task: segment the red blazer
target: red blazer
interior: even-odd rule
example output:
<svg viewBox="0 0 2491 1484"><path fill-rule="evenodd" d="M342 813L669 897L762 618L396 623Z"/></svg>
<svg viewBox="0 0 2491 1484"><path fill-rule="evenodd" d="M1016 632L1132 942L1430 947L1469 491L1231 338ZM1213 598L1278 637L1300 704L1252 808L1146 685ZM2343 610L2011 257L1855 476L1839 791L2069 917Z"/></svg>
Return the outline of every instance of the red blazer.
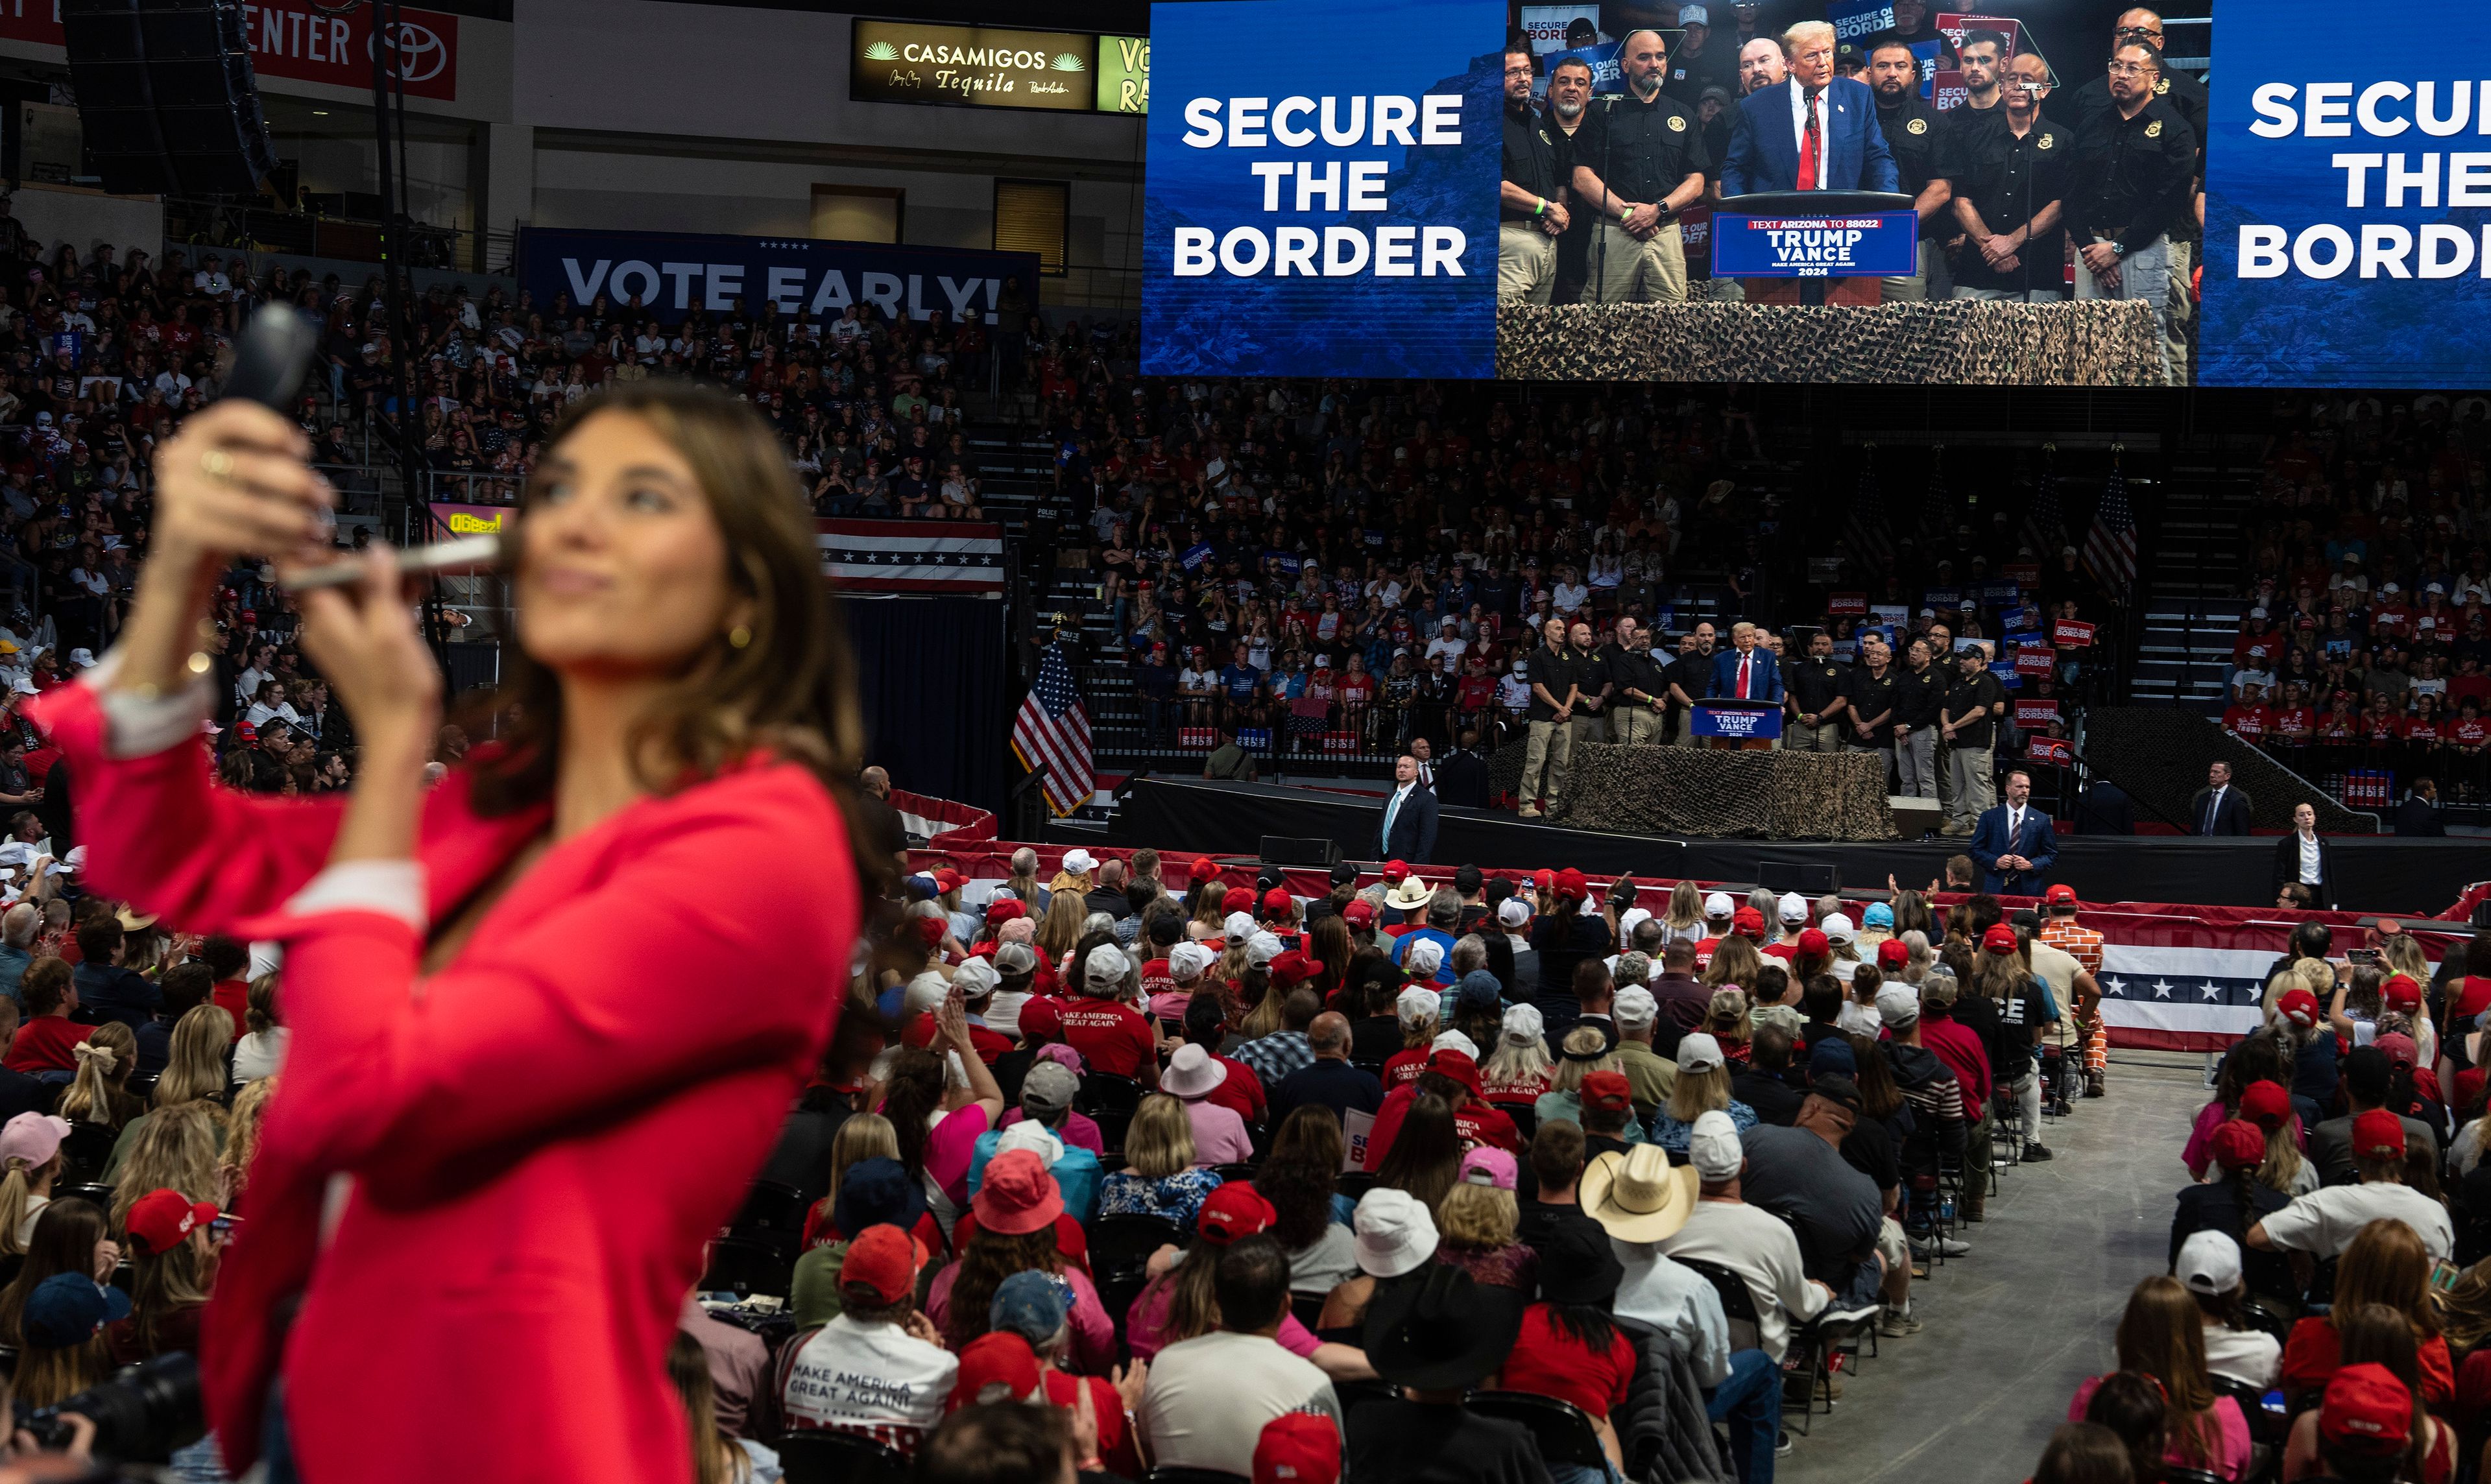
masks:
<svg viewBox="0 0 2491 1484"><path fill-rule="evenodd" d="M476 1483L571 1478L681 1484L691 1476L687 1436L663 1357L707 1241L731 1216L830 1034L841 1001L860 903L838 808L815 777L793 764L758 764L666 798L644 799L550 850L496 902L451 964L420 975L425 937L400 917L364 907L292 916L281 910L325 865L344 797L275 801L215 788L197 743L122 762L104 758L103 711L88 685L66 685L27 707L73 761L90 886L190 930L284 940L289 1057L249 1179L247 1217L222 1264L201 1348L209 1413L234 1473L258 1454L266 1384L281 1369L293 1447L307 1480ZM473 813L462 770L427 799L417 848L432 920L466 899L548 824L548 808L487 820ZM305 1296L289 1332L278 1334L269 1316L294 1292Z"/></svg>

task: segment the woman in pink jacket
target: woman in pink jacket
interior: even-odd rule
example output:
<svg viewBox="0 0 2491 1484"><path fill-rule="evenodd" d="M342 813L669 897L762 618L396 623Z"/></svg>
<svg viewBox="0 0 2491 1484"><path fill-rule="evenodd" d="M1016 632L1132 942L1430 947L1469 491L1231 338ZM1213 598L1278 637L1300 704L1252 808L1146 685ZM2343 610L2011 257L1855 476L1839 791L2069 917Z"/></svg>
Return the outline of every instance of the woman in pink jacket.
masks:
<svg viewBox="0 0 2491 1484"><path fill-rule="evenodd" d="M362 587L306 594L302 644L352 718L362 756L352 793L308 800L249 799L214 786L196 734L210 710L207 597L237 552L315 560L329 496L299 429L260 408L227 402L195 416L157 453L154 546L114 655L31 709L74 763L91 887L194 931L283 939L290 1051L204 1332L205 1388L230 1469L284 1451L308 1482L576 1479L684 1482L691 1456L664 1356L706 1240L729 1217L833 1030L845 990L861 891L840 796L861 750L849 660L782 451L748 408L674 383L646 382L580 403L549 441L522 503L513 584L519 627L505 687L474 728L501 739L427 788L442 687L384 551ZM688 975L711 987L688 1007L679 989Z"/></svg>

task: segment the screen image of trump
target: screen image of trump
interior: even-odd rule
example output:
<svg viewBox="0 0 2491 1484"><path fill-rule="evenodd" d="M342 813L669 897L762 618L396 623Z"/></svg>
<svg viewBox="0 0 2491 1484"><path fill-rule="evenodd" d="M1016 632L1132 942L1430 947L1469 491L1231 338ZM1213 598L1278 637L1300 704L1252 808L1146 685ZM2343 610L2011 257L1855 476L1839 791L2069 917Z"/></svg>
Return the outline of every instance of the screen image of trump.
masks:
<svg viewBox="0 0 2491 1484"><path fill-rule="evenodd" d="M1502 4L1217 0L1155 8L1162 111L1151 120L1144 286L1145 369L1161 374L1389 374L1566 381L1764 381L2123 387L2477 384L2491 354L2491 247L2477 209L2491 204L2491 153L2457 148L2486 135L2479 89L2458 61L2418 63L2375 27L2315 56L2306 40L2343 29L2312 0L2214 0L2183 16L2104 0L2011 0L1949 11L1924 0ZM2359 327L2383 314L2431 334L2407 365ZM1362 52L1357 68L1306 37L1343 33L1425 39ZM2461 34L2466 15L2449 0L2420 0L2414 34ZM2217 37L2241 72L2215 72Z"/></svg>

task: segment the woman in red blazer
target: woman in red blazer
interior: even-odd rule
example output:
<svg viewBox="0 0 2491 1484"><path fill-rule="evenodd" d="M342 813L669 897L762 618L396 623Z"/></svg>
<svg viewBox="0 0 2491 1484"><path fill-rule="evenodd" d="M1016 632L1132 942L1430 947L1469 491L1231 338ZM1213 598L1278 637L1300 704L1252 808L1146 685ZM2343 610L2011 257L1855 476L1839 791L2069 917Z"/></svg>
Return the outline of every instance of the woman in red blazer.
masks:
<svg viewBox="0 0 2491 1484"><path fill-rule="evenodd" d="M194 931L283 939L290 1050L204 1332L205 1391L231 1470L283 1445L307 1481L688 1480L691 1452L663 1358L707 1240L730 1216L833 1029L847 982L861 889L839 796L860 750L849 662L782 450L748 408L678 384L648 382L582 402L548 443L523 502L513 584L519 641L488 728L503 739L426 789L441 683L381 551L364 587L305 595L303 645L352 717L363 754L352 793L312 800L250 799L212 785L196 735L211 707L207 655L192 653L214 580L239 551L310 560L328 497L300 430L260 408L225 402L194 417L158 452L154 546L115 655L32 709L74 762L91 887ZM685 978L712 987L687 1007Z"/></svg>

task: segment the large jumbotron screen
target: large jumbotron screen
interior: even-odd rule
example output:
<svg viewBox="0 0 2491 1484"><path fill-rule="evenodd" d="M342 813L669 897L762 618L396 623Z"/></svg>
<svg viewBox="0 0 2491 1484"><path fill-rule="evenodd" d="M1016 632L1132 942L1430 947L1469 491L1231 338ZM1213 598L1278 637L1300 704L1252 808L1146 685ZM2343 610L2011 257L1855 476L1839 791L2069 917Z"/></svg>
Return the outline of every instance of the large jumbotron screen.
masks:
<svg viewBox="0 0 2491 1484"><path fill-rule="evenodd" d="M2467 35L2474 0L2409 0L2387 25L2352 25L2321 0L2213 0L2211 18L2140 21L2108 0L1826 1L1823 27L1742 37L1733 5L1506 4L1503 0L1211 0L1155 6L1144 258L1145 370L1160 375L1349 375L1596 380L2402 387L2491 386L2491 84L2462 46L2413 45L2414 37Z"/></svg>

